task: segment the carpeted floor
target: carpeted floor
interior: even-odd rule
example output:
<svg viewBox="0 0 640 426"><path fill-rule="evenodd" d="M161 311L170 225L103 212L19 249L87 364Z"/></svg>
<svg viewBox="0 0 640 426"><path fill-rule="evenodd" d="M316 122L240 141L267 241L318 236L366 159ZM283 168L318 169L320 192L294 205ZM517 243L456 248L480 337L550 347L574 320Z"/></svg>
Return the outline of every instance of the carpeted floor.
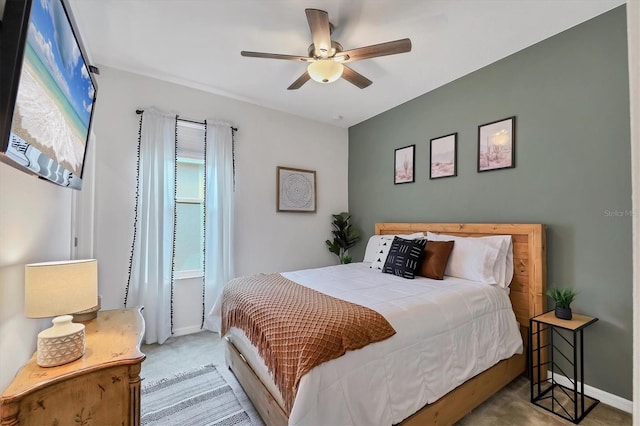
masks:
<svg viewBox="0 0 640 426"><path fill-rule="evenodd" d="M262 422L231 372L225 367L222 341L217 334L204 331L196 334L171 338L162 345L144 345L142 351L148 356L143 363L141 376L147 381L156 381L186 370L209 364L219 366L218 370L237 395L240 402L247 411L254 425L262 425ZM503 426L573 425L567 421L529 403L529 381L522 377L503 389L459 422L459 426ZM632 424L631 415L601 403L579 424L583 426L623 426Z"/></svg>

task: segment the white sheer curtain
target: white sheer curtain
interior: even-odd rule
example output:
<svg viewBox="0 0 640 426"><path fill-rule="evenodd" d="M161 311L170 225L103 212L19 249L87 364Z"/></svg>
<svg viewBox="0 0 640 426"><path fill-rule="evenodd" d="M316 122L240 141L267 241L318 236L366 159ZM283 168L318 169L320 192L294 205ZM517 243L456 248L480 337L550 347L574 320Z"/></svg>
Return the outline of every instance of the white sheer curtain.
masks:
<svg viewBox="0 0 640 426"><path fill-rule="evenodd" d="M172 264L175 166L175 117L152 108L148 108L143 111L140 137L139 180L135 231L132 253L130 281L128 285L125 306L144 305L143 313L146 325L145 338L146 343L163 343L171 334L171 274Z"/></svg>
<svg viewBox="0 0 640 426"><path fill-rule="evenodd" d="M205 222L205 313L210 311L227 281L235 276L234 262L234 189L233 152L233 138L231 125L226 123L207 121L206 150L205 165L206 169ZM205 316L204 327L217 332L218 326L209 316Z"/></svg>

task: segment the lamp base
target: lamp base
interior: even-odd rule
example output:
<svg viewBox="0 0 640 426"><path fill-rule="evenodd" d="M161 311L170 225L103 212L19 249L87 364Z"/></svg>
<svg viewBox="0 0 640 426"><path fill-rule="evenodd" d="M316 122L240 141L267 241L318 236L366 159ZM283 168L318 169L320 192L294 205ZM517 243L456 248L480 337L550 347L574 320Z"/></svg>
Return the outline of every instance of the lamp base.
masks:
<svg viewBox="0 0 640 426"><path fill-rule="evenodd" d="M98 312L101 308L101 297L102 296L98 295L98 304L91 308L81 311L72 314L73 318L73 322L77 323L82 322L88 322L96 318Z"/></svg>
<svg viewBox="0 0 640 426"><path fill-rule="evenodd" d="M63 315L53 319L53 325L51 328L44 330L38 334L37 349L37 364L42 367L53 367L71 362L81 357L85 351L85 328L83 324L72 323L72 315Z"/></svg>

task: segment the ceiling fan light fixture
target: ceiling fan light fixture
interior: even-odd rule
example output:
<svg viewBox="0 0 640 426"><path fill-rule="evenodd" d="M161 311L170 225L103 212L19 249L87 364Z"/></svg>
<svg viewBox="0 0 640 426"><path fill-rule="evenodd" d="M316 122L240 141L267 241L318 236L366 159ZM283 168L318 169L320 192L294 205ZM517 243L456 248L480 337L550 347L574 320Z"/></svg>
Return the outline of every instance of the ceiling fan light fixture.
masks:
<svg viewBox="0 0 640 426"><path fill-rule="evenodd" d="M330 83L335 81L341 77L344 69L343 65L330 59L325 59L321 60L317 60L309 65L307 70L310 77L315 81L322 83Z"/></svg>

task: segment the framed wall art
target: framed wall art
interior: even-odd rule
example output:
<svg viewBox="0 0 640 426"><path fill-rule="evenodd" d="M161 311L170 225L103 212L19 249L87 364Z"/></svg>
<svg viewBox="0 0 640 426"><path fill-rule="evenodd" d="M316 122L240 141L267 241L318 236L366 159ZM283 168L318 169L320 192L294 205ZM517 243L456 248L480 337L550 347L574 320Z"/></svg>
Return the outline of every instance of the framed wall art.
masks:
<svg viewBox="0 0 640 426"><path fill-rule="evenodd" d="M276 202L277 212L297 212L312 213L317 211L316 175L316 171L284 167L278 166L276 178L277 190L277 198Z"/></svg>
<svg viewBox="0 0 640 426"><path fill-rule="evenodd" d="M415 181L414 169L415 163L415 145L411 145L405 147L396 149L394 157L394 184L411 183Z"/></svg>
<svg viewBox="0 0 640 426"><path fill-rule="evenodd" d="M439 178L457 176L457 133L451 134L432 139L430 141L430 179L435 179Z"/></svg>
<svg viewBox="0 0 640 426"><path fill-rule="evenodd" d="M515 167L515 116L511 117L478 126L478 172L480 172Z"/></svg>

